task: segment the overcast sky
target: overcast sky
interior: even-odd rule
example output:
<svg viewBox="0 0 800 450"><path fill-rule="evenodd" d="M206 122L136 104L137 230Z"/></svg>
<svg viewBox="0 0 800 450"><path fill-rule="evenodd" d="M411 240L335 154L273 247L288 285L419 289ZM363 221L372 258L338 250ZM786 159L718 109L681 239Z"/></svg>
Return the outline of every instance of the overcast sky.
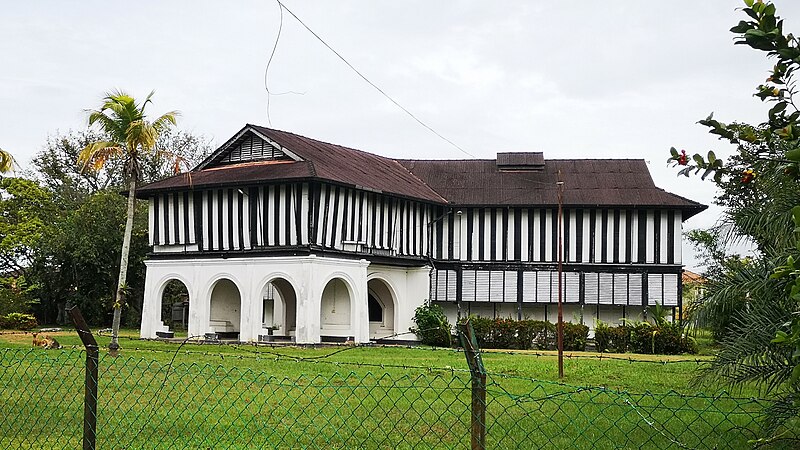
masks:
<svg viewBox="0 0 800 450"><path fill-rule="evenodd" d="M644 158L658 187L710 205L715 191L710 183L680 178L665 164L670 145L689 152L715 150L720 156L732 150L695 123L713 111L718 119L762 122L769 108L751 95L773 65L759 52L734 44L729 28L744 17L738 0L692 2L656 1L500 1L285 1L285 5L372 81L430 126L478 158L493 158L498 151L543 151L546 158ZM279 28L279 7L275 1L143 1L132 2L0 1L0 147L12 152L23 167L54 131L86 127L86 109L97 107L104 92L118 87L140 97L156 89L151 114L180 109L180 128L207 136L218 146L249 122L268 126L264 71ZM284 13L283 30L268 76L271 92L297 92L271 97L271 127L388 156L406 158L464 158L469 157L423 128L362 80L288 14ZM800 32L800 2L777 1L778 14L786 18L785 31ZM711 226L721 211L714 207L683 224L685 229ZM696 268L689 248L684 245L686 267Z"/></svg>

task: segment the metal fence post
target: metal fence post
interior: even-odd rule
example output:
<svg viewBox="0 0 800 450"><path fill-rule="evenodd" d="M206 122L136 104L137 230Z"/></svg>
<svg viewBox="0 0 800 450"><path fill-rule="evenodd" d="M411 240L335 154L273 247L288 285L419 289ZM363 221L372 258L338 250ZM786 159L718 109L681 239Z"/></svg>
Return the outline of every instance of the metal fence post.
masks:
<svg viewBox="0 0 800 450"><path fill-rule="evenodd" d="M83 450L94 450L96 446L97 397L98 387L98 379L99 347L78 307L72 307L68 311L78 334L86 350L84 409Z"/></svg>
<svg viewBox="0 0 800 450"><path fill-rule="evenodd" d="M471 419L471 450L485 450L486 438L486 374L471 321L468 319L458 324L460 338L465 354L470 371L472 384Z"/></svg>

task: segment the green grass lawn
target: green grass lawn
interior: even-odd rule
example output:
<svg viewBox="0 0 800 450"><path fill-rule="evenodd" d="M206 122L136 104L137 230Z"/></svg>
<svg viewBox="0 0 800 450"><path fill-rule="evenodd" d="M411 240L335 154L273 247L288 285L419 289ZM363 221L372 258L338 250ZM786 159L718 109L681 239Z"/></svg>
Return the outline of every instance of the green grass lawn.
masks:
<svg viewBox="0 0 800 450"><path fill-rule="evenodd" d="M469 448L471 384L464 354L453 350L397 347L273 347L248 345L180 344L136 340L136 331L125 331L119 358L101 355L98 409L98 448ZM696 395L699 388L692 383L703 360L659 363L688 357L612 355L632 360L587 358L588 353L566 353L564 380L557 382L556 356L551 352L486 352L482 355L487 371L487 446L495 448L748 448L747 440L758 436L757 417L764 403L749 398L756 392L740 392L728 397L707 386L707 395ZM0 399L5 415L0 421L0 448L79 448L82 427L83 353L75 332L52 333L65 348L61 350L31 349L31 335L0 335ZM108 344L108 337L97 338L102 347Z"/></svg>

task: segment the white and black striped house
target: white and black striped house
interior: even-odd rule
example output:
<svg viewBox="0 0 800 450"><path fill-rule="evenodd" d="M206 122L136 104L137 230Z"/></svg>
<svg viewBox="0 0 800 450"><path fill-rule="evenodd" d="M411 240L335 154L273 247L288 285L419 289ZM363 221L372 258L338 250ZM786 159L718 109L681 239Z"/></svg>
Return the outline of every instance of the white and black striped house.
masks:
<svg viewBox="0 0 800 450"><path fill-rule="evenodd" d="M141 336L152 337L166 329L161 320L161 297L168 281L181 280L189 292L189 335L196 336L211 332L237 334L240 341L255 340L270 330L303 343L313 343L329 337L361 342L407 332L416 307L428 301L440 303L451 317L468 314L553 320L557 296L557 179L563 179L564 297L567 318L593 324L596 317L613 323L623 317L641 317L648 306L658 303L678 310L681 306L681 223L706 207L655 187L643 160L544 160L542 153L499 153L496 160L397 160L249 124L191 172L141 187L138 196L149 201L150 239L154 249L148 260Z"/></svg>

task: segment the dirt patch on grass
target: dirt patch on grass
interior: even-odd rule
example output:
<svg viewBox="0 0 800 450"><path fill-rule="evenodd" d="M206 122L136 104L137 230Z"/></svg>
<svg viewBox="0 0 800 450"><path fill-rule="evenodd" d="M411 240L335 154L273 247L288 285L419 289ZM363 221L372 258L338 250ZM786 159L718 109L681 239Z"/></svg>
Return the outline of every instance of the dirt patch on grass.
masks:
<svg viewBox="0 0 800 450"><path fill-rule="evenodd" d="M4 330L0 332L0 342L11 344L22 345L27 344L32 346L33 338L33 333L37 333L40 338L47 336L54 338L60 341L60 337L74 336L76 332L72 331L46 332L30 331L22 331Z"/></svg>

